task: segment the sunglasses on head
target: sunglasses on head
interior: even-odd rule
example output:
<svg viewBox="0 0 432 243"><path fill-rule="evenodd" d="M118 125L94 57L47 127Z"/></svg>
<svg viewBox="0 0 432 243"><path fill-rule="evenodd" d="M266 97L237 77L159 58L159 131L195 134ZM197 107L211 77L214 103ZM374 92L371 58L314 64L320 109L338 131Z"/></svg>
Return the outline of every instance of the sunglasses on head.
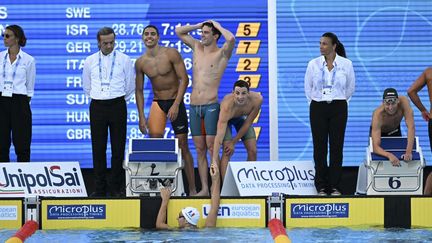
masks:
<svg viewBox="0 0 432 243"><path fill-rule="evenodd" d="M6 39L11 37L11 35L7 34L2 34L2 37L6 38Z"/></svg>

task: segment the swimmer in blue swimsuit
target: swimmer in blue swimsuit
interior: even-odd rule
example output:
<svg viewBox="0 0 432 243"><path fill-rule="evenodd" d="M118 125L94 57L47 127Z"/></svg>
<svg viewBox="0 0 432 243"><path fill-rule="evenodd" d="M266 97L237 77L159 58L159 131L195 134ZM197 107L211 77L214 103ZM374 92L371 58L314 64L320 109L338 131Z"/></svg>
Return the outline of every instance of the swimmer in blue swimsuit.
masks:
<svg viewBox="0 0 432 243"><path fill-rule="evenodd" d="M221 104L221 108L217 128L217 132L214 145L214 150L212 162L219 164L219 151L222 144L223 144L223 148L222 157L220 163L220 168L222 179L224 178L229 161L234 151L234 146L241 138L248 153L247 161L256 161L257 157L256 140L255 132L252 126L252 123L259 113L263 99L259 92L249 91L250 83L239 79L234 85L233 92L225 96ZM237 132L236 136L232 139L232 125L236 128Z"/></svg>
<svg viewBox="0 0 432 243"><path fill-rule="evenodd" d="M200 191L197 195L201 196L205 196L209 194L208 181L208 167L207 150L211 159L213 155L213 149L216 132L217 120L219 115L218 92L222 76L232 55L232 52L235 46L235 37L230 31L222 27L221 24L213 20L209 20L193 25L185 25L177 27L175 31L178 37L188 46L193 50L193 87L190 99L191 101L190 117L191 131L197 153L198 167L202 187ZM193 31L201 28L201 36L200 40L194 38L189 32ZM222 35L226 42L219 48L217 42Z"/></svg>

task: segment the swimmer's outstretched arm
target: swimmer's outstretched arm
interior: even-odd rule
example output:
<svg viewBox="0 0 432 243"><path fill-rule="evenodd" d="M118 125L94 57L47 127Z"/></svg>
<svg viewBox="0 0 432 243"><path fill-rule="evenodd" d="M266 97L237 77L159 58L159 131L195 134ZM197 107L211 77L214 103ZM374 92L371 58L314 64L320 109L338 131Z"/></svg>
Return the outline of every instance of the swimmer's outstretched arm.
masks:
<svg viewBox="0 0 432 243"><path fill-rule="evenodd" d="M156 229L169 229L169 227L167 223L166 224L167 214L167 208L170 198L171 193L171 189L167 187L168 188L161 188L160 193L162 200L160 208L158 214L156 222Z"/></svg>

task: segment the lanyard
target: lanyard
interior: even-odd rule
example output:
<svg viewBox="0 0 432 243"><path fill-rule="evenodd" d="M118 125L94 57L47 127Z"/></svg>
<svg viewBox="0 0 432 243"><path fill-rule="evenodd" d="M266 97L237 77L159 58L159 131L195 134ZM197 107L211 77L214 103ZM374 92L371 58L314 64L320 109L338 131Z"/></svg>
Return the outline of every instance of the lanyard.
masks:
<svg viewBox="0 0 432 243"><path fill-rule="evenodd" d="M328 85L325 81L325 63L323 64L322 73L322 81L325 87L326 86L332 86L335 82L335 78L337 69L337 65L335 65L333 69L334 69L334 70L332 74L331 83L329 84Z"/></svg>
<svg viewBox="0 0 432 243"><path fill-rule="evenodd" d="M110 82L112 80L114 67L115 63L116 56L116 52L114 51L111 67L109 79ZM102 64L101 51L99 54L99 78L102 83Z"/></svg>
<svg viewBox="0 0 432 243"><path fill-rule="evenodd" d="M4 57L3 66L3 79L6 80L6 65L8 54L7 52ZM21 56L18 56L18 59L15 65L12 76L12 80L11 80L12 82L15 78L17 70L17 66L18 67L20 62ZM11 64L12 66L12 63Z"/></svg>

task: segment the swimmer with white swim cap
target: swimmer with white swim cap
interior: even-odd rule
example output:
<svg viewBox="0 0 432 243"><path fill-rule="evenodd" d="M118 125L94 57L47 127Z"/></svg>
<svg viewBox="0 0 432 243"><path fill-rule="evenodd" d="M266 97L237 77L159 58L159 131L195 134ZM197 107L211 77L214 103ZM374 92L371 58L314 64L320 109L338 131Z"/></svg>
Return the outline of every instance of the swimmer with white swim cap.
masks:
<svg viewBox="0 0 432 243"><path fill-rule="evenodd" d="M205 222L205 227L215 227L216 225L217 216L220 202L220 174L219 169L216 164L212 163L210 167L210 173L212 181L211 198L211 207ZM198 228L200 217L200 213L196 208L192 207L186 207L181 210L177 218L179 228ZM159 210L156 222L156 229L171 229L166 222L167 216L167 209L171 194L171 188L161 188L161 196L162 200L160 209Z"/></svg>

